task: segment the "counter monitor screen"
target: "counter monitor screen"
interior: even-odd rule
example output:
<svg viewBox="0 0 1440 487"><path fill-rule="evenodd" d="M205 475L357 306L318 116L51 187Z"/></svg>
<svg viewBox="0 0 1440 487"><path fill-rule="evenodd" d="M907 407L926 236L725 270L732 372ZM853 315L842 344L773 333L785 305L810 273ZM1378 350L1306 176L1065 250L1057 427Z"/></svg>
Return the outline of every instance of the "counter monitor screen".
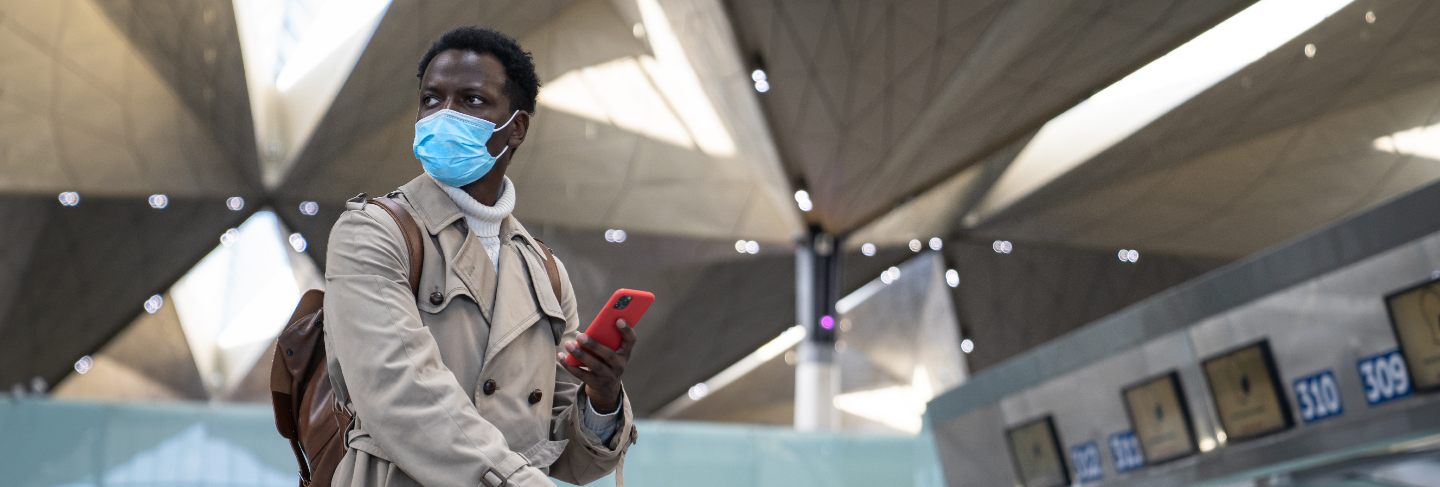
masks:
<svg viewBox="0 0 1440 487"><path fill-rule="evenodd" d="M1230 442L1257 437L1289 428L1292 423L1289 409L1279 386L1278 374L1267 341L1261 341L1208 359L1202 364L1223 427Z"/></svg>
<svg viewBox="0 0 1440 487"><path fill-rule="evenodd" d="M1393 294L1385 298L1390 318L1416 390L1431 390L1440 388L1440 280L1435 280Z"/></svg>
<svg viewBox="0 0 1440 487"><path fill-rule="evenodd" d="M1178 374L1171 372L1125 388L1122 393L1128 414L1147 463L1158 463L1187 456L1198 451L1188 407L1181 389Z"/></svg>
<svg viewBox="0 0 1440 487"><path fill-rule="evenodd" d="M1006 430L1010 451L1022 485L1029 487L1056 487L1070 485L1069 474L1060 452L1059 442L1051 417L1047 416Z"/></svg>

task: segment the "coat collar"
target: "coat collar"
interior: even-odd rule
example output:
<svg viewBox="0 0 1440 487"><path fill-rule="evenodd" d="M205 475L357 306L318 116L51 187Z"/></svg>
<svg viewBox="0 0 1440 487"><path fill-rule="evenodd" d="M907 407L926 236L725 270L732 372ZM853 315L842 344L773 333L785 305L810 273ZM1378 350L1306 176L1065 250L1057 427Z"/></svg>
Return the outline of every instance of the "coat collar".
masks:
<svg viewBox="0 0 1440 487"><path fill-rule="evenodd" d="M439 183L426 174L422 173L400 188L416 214L417 218L431 235L437 235L442 230L463 218L463 212L450 196L439 187ZM519 236L531 249L538 251L539 247L535 239L528 231L512 214L507 216L501 224L499 235L502 242L508 242Z"/></svg>
<svg viewBox="0 0 1440 487"><path fill-rule="evenodd" d="M422 173L400 188L416 214L417 220L422 223L431 235L439 234L441 230L453 224L463 217L463 213L455 202L439 187L438 183L426 174Z"/></svg>

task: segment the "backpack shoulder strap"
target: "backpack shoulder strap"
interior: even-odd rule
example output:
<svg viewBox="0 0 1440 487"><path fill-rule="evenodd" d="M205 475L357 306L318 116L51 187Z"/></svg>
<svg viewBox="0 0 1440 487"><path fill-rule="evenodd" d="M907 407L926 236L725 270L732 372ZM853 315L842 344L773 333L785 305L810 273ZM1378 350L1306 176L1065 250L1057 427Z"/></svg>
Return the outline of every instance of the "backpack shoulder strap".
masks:
<svg viewBox="0 0 1440 487"><path fill-rule="evenodd" d="M558 301L562 300L562 285L558 268L557 260L551 248L545 243L539 239L535 239L545 256L545 267L554 295Z"/></svg>
<svg viewBox="0 0 1440 487"><path fill-rule="evenodd" d="M423 236L416 222L406 209L388 195L372 198L368 201L375 203L383 209L397 222L403 233L409 261L408 282L413 295L419 297L420 275L423 264Z"/></svg>

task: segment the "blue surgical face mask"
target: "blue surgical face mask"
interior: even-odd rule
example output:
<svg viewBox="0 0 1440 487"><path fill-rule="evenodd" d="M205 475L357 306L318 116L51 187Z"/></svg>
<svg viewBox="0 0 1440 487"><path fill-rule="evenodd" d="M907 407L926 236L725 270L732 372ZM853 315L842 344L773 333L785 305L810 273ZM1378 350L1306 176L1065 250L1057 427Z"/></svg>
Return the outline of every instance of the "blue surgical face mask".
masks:
<svg viewBox="0 0 1440 487"><path fill-rule="evenodd" d="M453 187L461 187L479 180L491 170L497 161L508 149L508 144L499 154L491 155L486 144L493 134L511 123L520 111L515 111L503 125L496 127L494 123L449 109L442 109L416 122L413 152L427 173L440 182Z"/></svg>

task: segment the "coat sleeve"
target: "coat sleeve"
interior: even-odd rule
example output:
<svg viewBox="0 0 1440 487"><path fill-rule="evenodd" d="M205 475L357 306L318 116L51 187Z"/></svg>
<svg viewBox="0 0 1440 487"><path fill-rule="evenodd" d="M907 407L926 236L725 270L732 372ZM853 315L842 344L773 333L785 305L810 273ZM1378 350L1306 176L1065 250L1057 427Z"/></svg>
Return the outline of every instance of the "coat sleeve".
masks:
<svg viewBox="0 0 1440 487"><path fill-rule="evenodd" d="M453 374L443 363L434 336L423 326L407 281L408 259L398 224L375 205L364 205L364 209L345 211L332 229L327 255L325 311L326 333L363 435L368 434L386 459L424 486L467 486L488 485L553 486L543 473L509 448L501 431L480 415Z"/></svg>
<svg viewBox="0 0 1440 487"><path fill-rule="evenodd" d="M557 479L579 485L586 484L603 477L617 468L630 444L635 426L627 392L622 388L622 400L615 433L608 442L603 442L582 425L583 408L587 407L583 388L578 380L556 362L555 402L553 407L552 438L558 440L569 440L565 450L551 467L550 474ZM562 344L566 340L573 340L578 333L578 316L573 287L563 263L557 262L562 278L562 308L566 316L566 324Z"/></svg>

